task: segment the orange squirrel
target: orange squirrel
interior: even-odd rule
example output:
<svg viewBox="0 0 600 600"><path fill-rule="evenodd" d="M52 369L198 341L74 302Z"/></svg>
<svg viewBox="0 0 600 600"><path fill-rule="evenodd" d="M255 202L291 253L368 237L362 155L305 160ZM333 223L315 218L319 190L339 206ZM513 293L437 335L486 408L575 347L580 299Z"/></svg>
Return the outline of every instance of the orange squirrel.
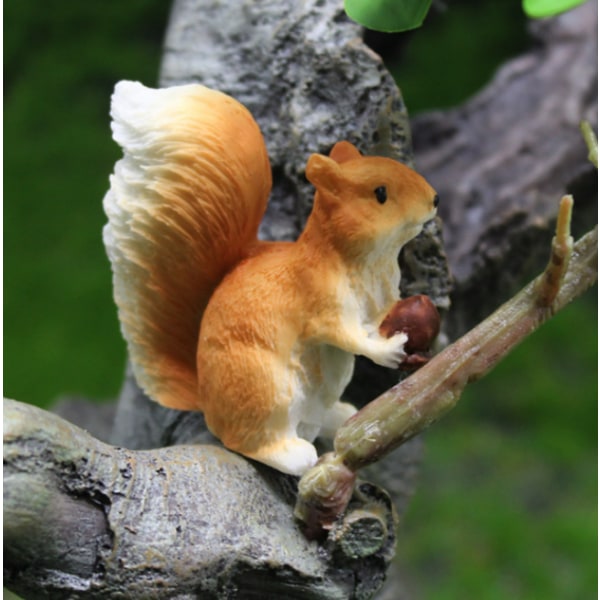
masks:
<svg viewBox="0 0 600 600"><path fill-rule="evenodd" d="M112 266L115 299L137 382L152 399L174 409L203 411L209 429L230 449L287 473L300 475L318 460L313 441L319 435L333 437L338 427L356 411L354 407L339 400L351 377L356 353L392 369L405 359L406 333L383 337L377 327L399 297L400 272L396 258L402 246L420 232L424 223L434 217L438 200L433 188L415 171L389 158L365 157L349 142L337 142L329 156L311 154L306 167L306 176L316 189L313 208L304 230L296 242L267 242L256 239L271 187L271 172L266 148L259 127L245 107L223 93L195 84L155 90L125 80L116 85L111 108L113 137L123 149L124 157L117 163L103 204L109 221L104 230L104 240Z"/></svg>

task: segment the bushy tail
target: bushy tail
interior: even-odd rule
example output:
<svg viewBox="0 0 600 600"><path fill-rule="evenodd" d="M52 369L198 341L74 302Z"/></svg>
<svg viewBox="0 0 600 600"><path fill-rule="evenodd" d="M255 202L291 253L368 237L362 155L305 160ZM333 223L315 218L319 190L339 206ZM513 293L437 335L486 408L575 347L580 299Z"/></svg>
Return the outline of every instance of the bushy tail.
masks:
<svg viewBox="0 0 600 600"><path fill-rule="evenodd" d="M199 408L197 395L196 352L201 317L211 295L228 270L238 262L256 239L271 187L271 173L265 144L257 124L245 108L229 96L199 85L189 85L165 89L149 89L139 83L123 81L116 85L111 108L113 136L125 153L116 164L104 202L108 223L104 229L104 242L112 265L114 292L122 330L138 383L150 397L168 407L186 410Z"/></svg>

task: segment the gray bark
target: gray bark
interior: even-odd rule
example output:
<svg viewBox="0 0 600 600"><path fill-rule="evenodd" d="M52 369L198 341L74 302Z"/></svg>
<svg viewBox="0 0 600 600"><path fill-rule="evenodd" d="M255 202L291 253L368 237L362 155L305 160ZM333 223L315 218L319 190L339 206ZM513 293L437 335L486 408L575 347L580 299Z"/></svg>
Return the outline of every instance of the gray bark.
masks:
<svg viewBox="0 0 600 600"><path fill-rule="evenodd" d="M368 485L357 494L352 509L323 542L306 542L292 517L294 480L223 450L204 428L201 415L168 410L149 401L128 374L122 391L112 432L94 430L109 446L50 414L12 402L5 403L5 582L28 598L112 598L275 597L327 598L370 597L382 582L394 549L394 512L384 492ZM454 337L513 293L525 277L544 264L557 201L566 185L577 186L575 215L586 221L595 219L584 147L575 126L582 116L596 124L596 3L589 4L536 27L538 43L528 54L508 64L482 93L462 108L420 117L413 124L418 167L439 190L448 253L455 281L454 306L446 318L445 331ZM385 153L410 163L409 125L401 96L382 63L360 40L361 29L344 17L340 2L203 2L199 0L176 0L167 33L161 85L198 81L236 96L254 113L265 134L274 173L273 197L261 233L265 239L291 239L297 235L309 209L311 193L302 173L309 153L326 151L338 139L349 139L366 153ZM445 313L449 309L450 284L438 221L402 253L403 294L426 293ZM376 470L402 512L414 488L420 445L417 439L399 449ZM360 362L348 394L360 407L398 380L396 375ZM399 598L401 592L395 586L386 597Z"/></svg>

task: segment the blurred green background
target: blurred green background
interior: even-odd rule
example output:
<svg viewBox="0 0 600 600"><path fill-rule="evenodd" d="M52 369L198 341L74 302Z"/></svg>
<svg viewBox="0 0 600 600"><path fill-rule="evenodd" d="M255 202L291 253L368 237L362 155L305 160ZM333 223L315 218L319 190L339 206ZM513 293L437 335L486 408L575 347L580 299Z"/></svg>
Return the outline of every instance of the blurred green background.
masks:
<svg viewBox="0 0 600 600"><path fill-rule="evenodd" d="M139 0L100 2L9 0L4 3L4 162L4 395L46 407L60 395L79 394L99 401L114 398L121 384L126 355L111 297L110 272L100 236L104 220L101 204L118 151L109 133L109 98L116 80L128 78L155 85L169 6L164 0ZM597 304L596 287L538 331L487 378L471 386L456 409L426 435L426 456L418 491L401 530L397 552L417 597L426 599L491 598L587 598L597 596ZM411 113L455 105L474 93L490 78L499 63L526 48L525 23L518 0L474 2L448 2L448 10L405 37L402 59L393 66Z"/></svg>

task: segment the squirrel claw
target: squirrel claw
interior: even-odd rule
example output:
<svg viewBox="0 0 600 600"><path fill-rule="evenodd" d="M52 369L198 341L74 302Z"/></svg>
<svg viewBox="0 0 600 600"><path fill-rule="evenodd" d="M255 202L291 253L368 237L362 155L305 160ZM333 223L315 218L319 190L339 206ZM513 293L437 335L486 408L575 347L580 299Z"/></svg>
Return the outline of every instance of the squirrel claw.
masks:
<svg viewBox="0 0 600 600"><path fill-rule="evenodd" d="M381 342L382 345L378 352L371 356L371 359L378 364L385 367L393 369L397 369L407 357L404 346L408 339L408 336L403 332L398 332Z"/></svg>

